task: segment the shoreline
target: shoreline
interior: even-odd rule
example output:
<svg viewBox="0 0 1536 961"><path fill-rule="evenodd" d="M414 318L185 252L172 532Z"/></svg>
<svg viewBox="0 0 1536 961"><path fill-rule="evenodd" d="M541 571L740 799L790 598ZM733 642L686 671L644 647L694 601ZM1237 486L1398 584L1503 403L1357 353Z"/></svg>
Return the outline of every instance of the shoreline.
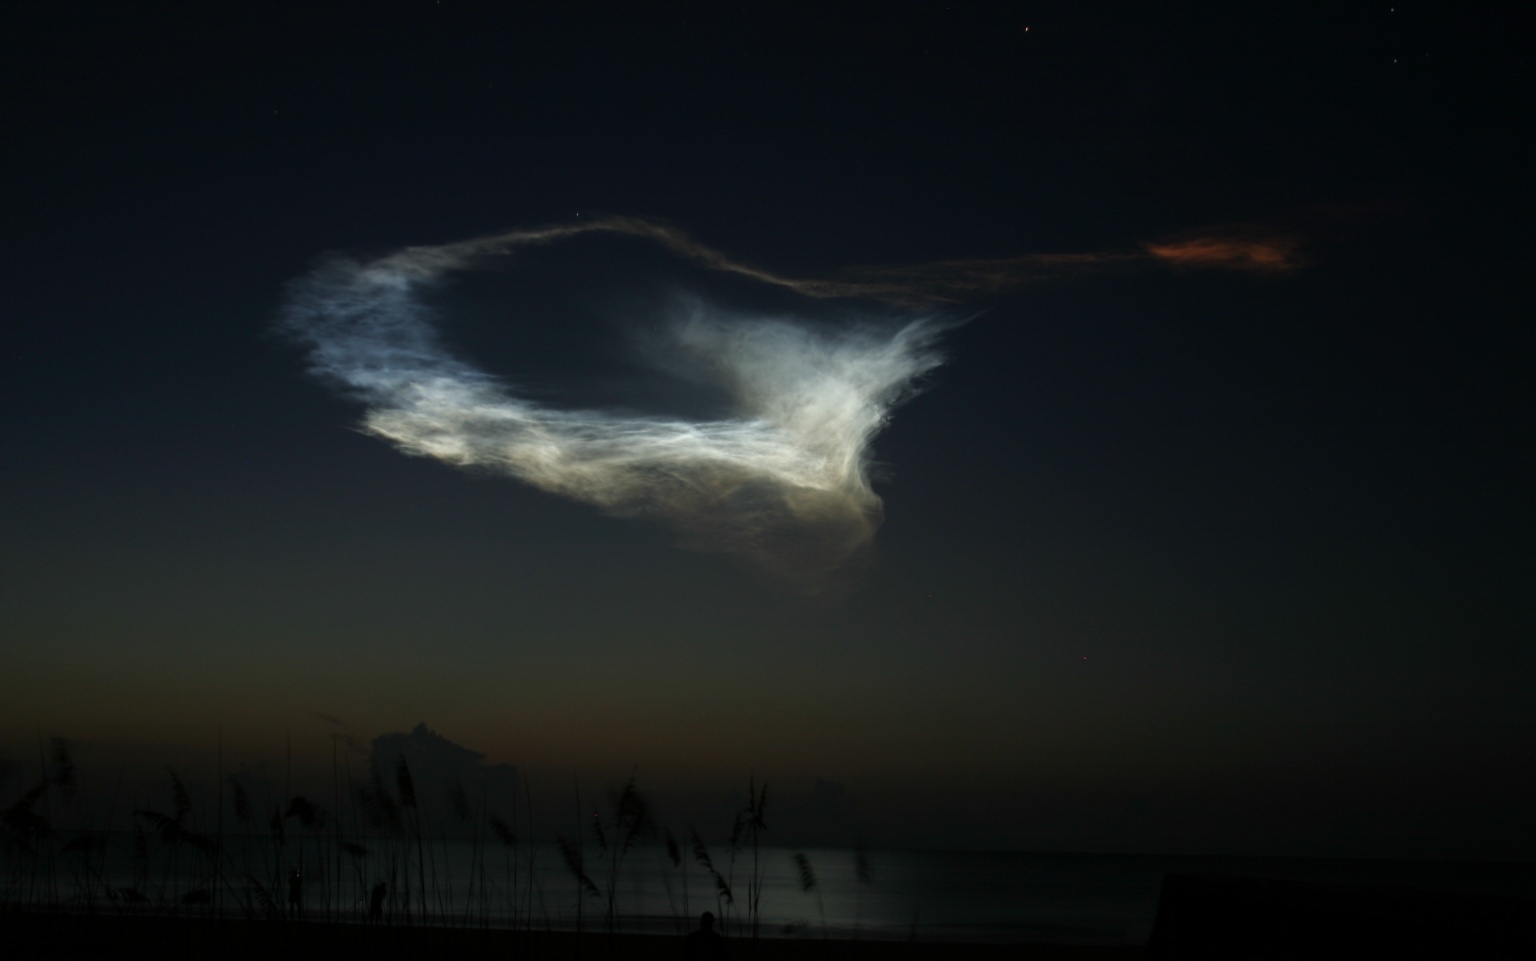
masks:
<svg viewBox="0 0 1536 961"><path fill-rule="evenodd" d="M684 938L674 935L521 931L508 929L386 925L324 921L263 920L8 910L0 911L0 943L8 953L31 949L51 958L99 958L127 950L180 958L287 959L334 959L339 956L362 956L374 961L394 959L505 959L511 957L667 961L680 957ZM937 961L942 958L963 961L1124 961L1144 957L1144 945L1110 946L1033 943L1002 944L761 937L758 941L736 937L729 940L730 958L760 961L820 961L830 959Z"/></svg>

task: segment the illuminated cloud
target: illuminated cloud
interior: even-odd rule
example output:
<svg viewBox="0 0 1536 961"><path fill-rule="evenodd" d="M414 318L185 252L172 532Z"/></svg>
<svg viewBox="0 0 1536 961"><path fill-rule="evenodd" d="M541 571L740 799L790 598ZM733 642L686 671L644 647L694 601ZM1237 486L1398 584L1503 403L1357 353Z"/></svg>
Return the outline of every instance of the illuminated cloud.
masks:
<svg viewBox="0 0 1536 961"><path fill-rule="evenodd" d="M696 379L712 383L731 399L735 416L711 421L626 415L600 410L556 410L515 395L496 377L445 350L421 292L483 257L600 228L583 226L509 233L447 246L410 248L367 262L337 256L294 286L281 326L308 346L313 371L369 405L362 428L407 452L466 468L488 469L619 515L657 517L676 525L690 545L744 555L775 569L811 577L839 566L868 541L880 522L881 501L868 484L869 443L918 378L940 362L932 342L943 323L934 318L888 318L829 332L790 318L745 316L719 311L698 300L678 302L670 320L671 363ZM659 234L646 234L707 263L710 259ZM722 260L711 267L747 272Z"/></svg>
<svg viewBox="0 0 1536 961"><path fill-rule="evenodd" d="M854 269L832 279L792 278L736 260L666 224L615 217L503 233L441 246L411 247L370 261L335 256L294 286L281 326L310 349L311 369L369 406L362 428L405 452L464 468L487 469L621 516L659 517L677 527L691 547L727 551L811 580L843 563L868 542L881 521L881 502L869 484L870 443L921 376L941 362L933 342L946 320L926 310L935 304L961 303L1078 273L1146 263L1254 271L1285 271L1298 265L1294 241L1234 232L1201 234L1124 252L1031 255ZM511 392L501 379L446 350L420 293L494 257L594 232L644 237L708 269L742 276L815 298L856 298L900 306L867 323L829 332L792 317L742 316L696 300L678 300L669 319L669 373L711 383L729 397L734 416L708 421L550 408Z"/></svg>

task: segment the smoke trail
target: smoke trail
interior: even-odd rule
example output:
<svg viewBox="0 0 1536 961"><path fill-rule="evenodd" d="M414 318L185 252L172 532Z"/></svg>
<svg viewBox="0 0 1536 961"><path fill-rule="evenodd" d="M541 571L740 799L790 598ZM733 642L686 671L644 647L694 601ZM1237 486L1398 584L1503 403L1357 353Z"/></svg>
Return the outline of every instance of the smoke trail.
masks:
<svg viewBox="0 0 1536 961"><path fill-rule="evenodd" d="M790 319L728 316L695 302L679 305L669 331L677 362L724 390L734 404L734 417L708 422L620 415L600 410L556 410L516 396L495 377L445 350L420 292L485 257L603 227L582 226L518 232L445 246L408 248L369 262L337 256L294 285L280 326L310 348L311 369L369 406L362 428L404 451L461 467L489 469L618 515L658 517L673 523L693 546L744 555L775 569L812 578L841 564L869 540L879 523L881 502L868 485L869 445L895 405L914 390L914 380L940 362L932 343L942 324L936 317L854 327L828 334Z"/></svg>
<svg viewBox="0 0 1536 961"><path fill-rule="evenodd" d="M1149 255L1171 266L1180 267L1217 268L1262 273L1285 273L1302 266L1305 262L1298 253L1299 243L1294 237L1242 228L1235 228L1219 232L1211 231L1179 237L1162 243L1146 244L1145 249Z"/></svg>
<svg viewBox="0 0 1536 961"><path fill-rule="evenodd" d="M1301 265L1296 237L1255 225L1235 225L1189 232L1160 243L1150 243L1129 250L1070 253L1038 253L986 259L958 259L925 264L855 267L833 278L795 278L743 262L696 240L674 226L630 217L608 217L504 233L433 248L409 248L401 253L421 258L424 268L435 271L435 264L461 266L478 257L508 253L519 246L547 244L589 233L611 233L648 239L706 268L741 276L814 298L862 298L910 307L940 303L965 303L979 296L994 295L1077 274L1144 264L1260 272L1287 271Z"/></svg>

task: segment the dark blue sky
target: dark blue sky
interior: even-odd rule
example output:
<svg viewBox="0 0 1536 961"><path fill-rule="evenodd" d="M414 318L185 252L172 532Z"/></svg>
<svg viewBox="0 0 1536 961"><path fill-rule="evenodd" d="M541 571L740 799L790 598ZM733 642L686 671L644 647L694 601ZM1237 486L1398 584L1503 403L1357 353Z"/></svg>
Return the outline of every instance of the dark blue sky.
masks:
<svg viewBox="0 0 1536 961"><path fill-rule="evenodd" d="M713 790L755 774L807 796L816 777L847 783L887 842L1482 857L1535 857L1529 492L1531 11L1417 3L1334 6L714 5L520 7L448 2L377 5L13 4L5 8L4 371L0 743L22 758L39 731L80 742L85 757L206 757L216 729L254 758L323 710L365 738L426 722L452 740L533 772L576 768L617 781L634 765L657 790ZM306 376L301 351L271 333L286 287L328 250L370 255L580 216L655 217L734 257L794 276L965 258L1121 252L1213 226L1297 237L1308 266L1279 276L1157 267L1085 272L957 305L978 317L943 338L947 362L873 443L886 515L873 552L838 591L811 597L716 556L679 549L673 532L400 453L353 430L363 411ZM784 311L795 298L708 274L642 241L598 237L517 258L445 295L445 337L486 366L558 403L668 403L669 394L625 363L626 311L679 287ZM806 313L887 307L805 304ZM989 819L1024 825L998 838Z"/></svg>

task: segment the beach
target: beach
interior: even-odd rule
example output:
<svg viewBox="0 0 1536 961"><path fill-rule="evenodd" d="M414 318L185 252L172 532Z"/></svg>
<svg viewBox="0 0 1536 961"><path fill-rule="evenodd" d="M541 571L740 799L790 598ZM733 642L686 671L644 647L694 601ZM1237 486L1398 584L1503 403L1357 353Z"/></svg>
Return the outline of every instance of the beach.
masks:
<svg viewBox="0 0 1536 961"><path fill-rule="evenodd" d="M132 952L157 958L304 959L368 958L372 961L514 958L669 960L682 957L683 938L675 936L561 932L535 932L488 929L249 920L50 912L8 912L0 915L0 942L8 956L44 955L50 958L96 958ZM943 959L978 961L1114 961L1142 957L1143 947L1036 944L946 944L938 942L762 938L758 940L736 938L728 941L729 958L762 961L925 961Z"/></svg>

